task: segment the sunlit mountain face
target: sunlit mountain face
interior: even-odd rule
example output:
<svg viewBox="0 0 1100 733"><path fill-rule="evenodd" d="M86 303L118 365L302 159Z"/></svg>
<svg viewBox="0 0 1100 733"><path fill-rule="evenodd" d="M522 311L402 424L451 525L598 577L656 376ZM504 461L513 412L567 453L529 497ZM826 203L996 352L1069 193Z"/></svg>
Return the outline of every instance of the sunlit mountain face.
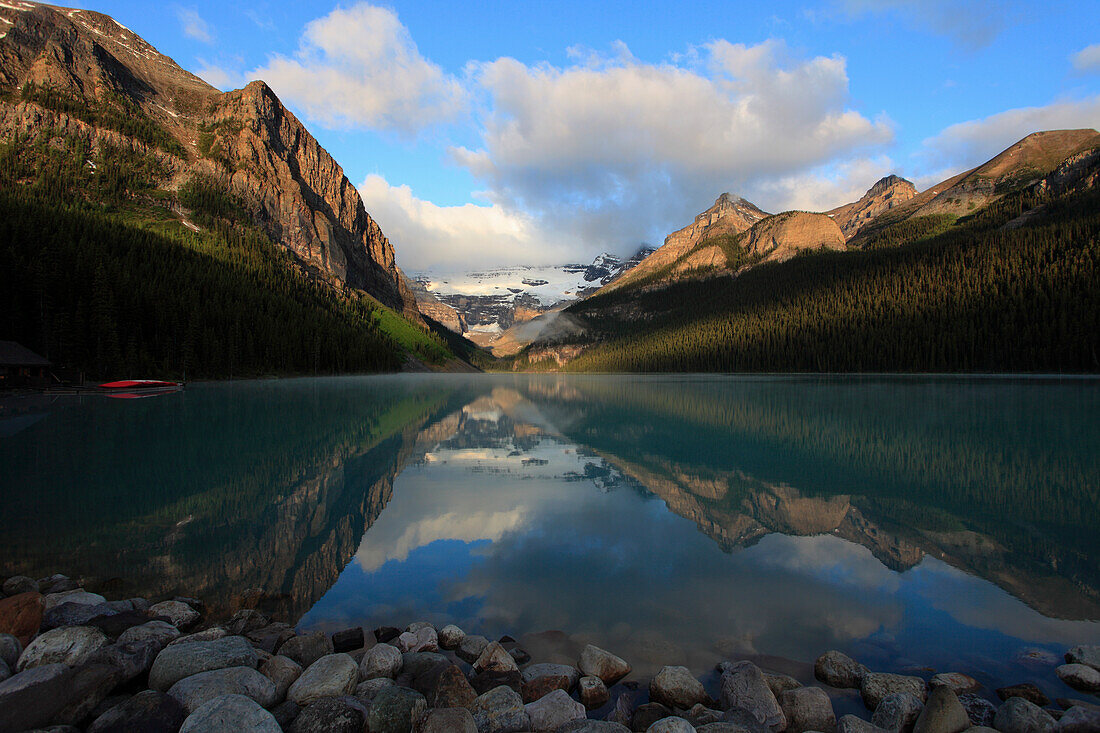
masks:
<svg viewBox="0 0 1100 733"><path fill-rule="evenodd" d="M878 669L948 668L972 674L988 686L1032 677L1034 659L1050 661L1069 644L1100 641L1100 584L1096 527L1100 459L1095 454L1100 387L1094 380L493 376L424 375L199 385L182 393L134 404L74 398L41 405L33 414L5 412L0 464L25 485L1 520L2 549L18 571L37 576L62 568L130 594L156 596L191 591L207 599L215 614L230 614L254 588L263 608L306 629L407 624L421 618L492 636L510 633L543 658L569 660L585 640L616 650L644 674L665 663L683 663L702 673L723 657L762 655L806 662L835 647ZM60 448L77 431L99 436L85 447Z"/></svg>

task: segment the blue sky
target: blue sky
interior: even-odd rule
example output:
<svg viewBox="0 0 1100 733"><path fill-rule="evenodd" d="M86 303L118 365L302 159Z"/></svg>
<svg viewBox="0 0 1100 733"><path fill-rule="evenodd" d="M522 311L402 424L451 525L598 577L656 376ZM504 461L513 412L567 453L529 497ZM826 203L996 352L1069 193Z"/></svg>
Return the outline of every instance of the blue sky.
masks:
<svg viewBox="0 0 1100 733"><path fill-rule="evenodd" d="M792 208L824 210L856 198L882 176L896 171L924 187L983 161L1032 130L1100 126L1100 2L975 2L964 0L818 0L814 2L569 2L223 3L209 2L153 3L118 0L84 5L117 18L185 67L225 90L263 77L338 160L397 249L399 261L408 271L587 260L604 250L626 253L643 241L657 244L728 190L772 212Z"/></svg>

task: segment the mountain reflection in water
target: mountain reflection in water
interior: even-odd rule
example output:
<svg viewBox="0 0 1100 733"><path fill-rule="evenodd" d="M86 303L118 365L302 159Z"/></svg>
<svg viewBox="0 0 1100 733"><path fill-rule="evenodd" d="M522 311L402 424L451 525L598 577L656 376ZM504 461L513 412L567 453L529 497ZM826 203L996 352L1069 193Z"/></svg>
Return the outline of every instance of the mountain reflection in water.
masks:
<svg viewBox="0 0 1100 733"><path fill-rule="evenodd" d="M0 439L0 485L8 509L0 520L3 574L68 572L133 595L198 594L220 615L260 597L260 607L309 629L404 623L424 618L488 634L566 631L526 641L567 657L582 640L593 640L628 658L640 672L663 663L684 663L702 672L723 656L765 653L807 661L829 647L848 650L872 667L947 666L984 678L1008 672L1022 648L1100 641L1100 491L1100 381L926 378L473 376L417 375L198 385L182 394L132 405L73 398L52 403L49 416Z"/></svg>

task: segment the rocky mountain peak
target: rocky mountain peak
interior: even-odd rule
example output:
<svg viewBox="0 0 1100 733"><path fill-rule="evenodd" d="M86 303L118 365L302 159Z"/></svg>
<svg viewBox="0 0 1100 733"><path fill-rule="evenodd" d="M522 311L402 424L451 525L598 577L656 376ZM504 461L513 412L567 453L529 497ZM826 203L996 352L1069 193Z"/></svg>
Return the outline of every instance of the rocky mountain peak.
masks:
<svg viewBox="0 0 1100 733"><path fill-rule="evenodd" d="M909 181L899 176L892 174L879 179L858 201L827 212L840 228L846 239L849 239L876 217L913 199L918 193L916 187Z"/></svg>

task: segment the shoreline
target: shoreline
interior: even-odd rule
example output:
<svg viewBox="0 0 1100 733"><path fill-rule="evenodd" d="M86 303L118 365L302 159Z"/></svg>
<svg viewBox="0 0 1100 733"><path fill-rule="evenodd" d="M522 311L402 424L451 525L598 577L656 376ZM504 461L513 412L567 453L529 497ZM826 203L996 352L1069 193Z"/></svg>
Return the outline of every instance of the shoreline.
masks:
<svg viewBox="0 0 1100 733"><path fill-rule="evenodd" d="M1100 646L1077 646L1066 651L1066 665L1043 659L1047 674L1075 691L1052 701L1031 682L988 691L967 674L929 669L922 676L873 671L839 651L825 649L813 664L815 681L806 685L778 669L743 659L716 660L715 671L699 678L672 658L650 678L633 677L630 662L588 643L571 665L534 658L509 635L494 641L457 628L414 621L407 626L303 633L254 609L240 609L228 620L208 619L201 599L179 597L154 603L140 598L111 600L83 589L65 575L39 579L7 577L0 602L0 733L58 725L62 731L166 730L377 731L626 731L735 733L875 733L879 731L953 733L982 728L1007 732L1100 730ZM843 712L853 698L863 703L858 714Z"/></svg>

